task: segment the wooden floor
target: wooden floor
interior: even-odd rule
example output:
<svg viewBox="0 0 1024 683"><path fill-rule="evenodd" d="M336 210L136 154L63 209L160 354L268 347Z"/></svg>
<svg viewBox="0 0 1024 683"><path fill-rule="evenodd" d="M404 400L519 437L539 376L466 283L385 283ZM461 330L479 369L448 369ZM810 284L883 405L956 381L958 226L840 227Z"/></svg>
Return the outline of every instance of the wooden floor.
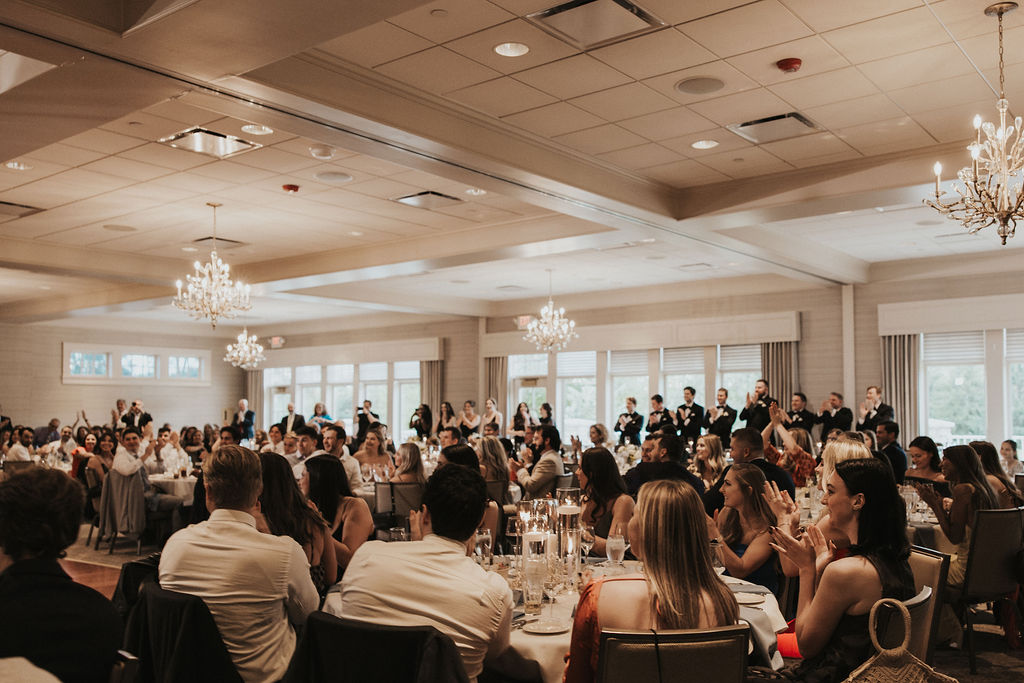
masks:
<svg viewBox="0 0 1024 683"><path fill-rule="evenodd" d="M66 559L61 559L60 564L72 579L76 582L90 587L111 599L118 581L120 570L115 568Z"/></svg>

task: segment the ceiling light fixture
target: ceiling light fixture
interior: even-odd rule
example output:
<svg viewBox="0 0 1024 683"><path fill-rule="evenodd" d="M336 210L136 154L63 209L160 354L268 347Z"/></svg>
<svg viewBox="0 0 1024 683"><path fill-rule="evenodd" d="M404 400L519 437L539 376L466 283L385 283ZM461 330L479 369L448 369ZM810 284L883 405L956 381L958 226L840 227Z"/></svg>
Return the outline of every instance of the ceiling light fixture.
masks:
<svg viewBox="0 0 1024 683"><path fill-rule="evenodd" d="M314 145L309 147L310 155L321 161L329 161L335 158L336 149L328 145Z"/></svg>
<svg viewBox="0 0 1024 683"><path fill-rule="evenodd" d="M321 171L314 174L314 177L317 181L330 184L342 184L350 182L354 179L352 176L346 173L338 171Z"/></svg>
<svg viewBox="0 0 1024 683"><path fill-rule="evenodd" d="M522 56L528 53L530 49L526 44L517 42L506 42L497 45L494 47L494 51L501 56L512 57L517 57Z"/></svg>
<svg viewBox="0 0 1024 683"><path fill-rule="evenodd" d="M549 282L549 299L546 306L542 307L539 318L535 318L530 321L523 339L535 345L538 351L548 352L559 351L565 348L572 339L579 336L575 331L575 322L565 317L565 308L555 309L552 296L552 271L548 268Z"/></svg>
<svg viewBox="0 0 1024 683"><path fill-rule="evenodd" d="M216 210L222 204L210 202L206 204L213 209L213 248L210 255L210 262L204 265L197 261L194 264L195 274L187 276L187 288L183 293L181 280L176 281L177 295L172 302L174 306L186 312L196 319L209 319L215 330L218 318L234 318L239 312L251 310L250 286L239 282L233 282L230 277L230 266L219 258L216 251Z"/></svg>
<svg viewBox="0 0 1024 683"><path fill-rule="evenodd" d="M471 196L482 196L487 194L487 191L479 188L470 188L465 191L465 193Z"/></svg>
<svg viewBox="0 0 1024 683"><path fill-rule="evenodd" d="M241 127L242 131L248 134L259 136L269 135L274 133L273 129L267 126L260 124L246 124Z"/></svg>
<svg viewBox="0 0 1024 683"><path fill-rule="evenodd" d="M190 253L197 252L200 250L196 247L192 246L185 246L180 249L184 252L188 252Z"/></svg>
<svg viewBox="0 0 1024 683"><path fill-rule="evenodd" d="M9 169L17 171L22 171L29 170L33 168L32 166L24 162L14 160L16 161L10 161L5 163L5 166Z"/></svg>
<svg viewBox="0 0 1024 683"><path fill-rule="evenodd" d="M246 370L255 370L260 363L266 360L264 353L264 347L259 343L256 335L249 335L246 326L238 336L236 343L227 345L224 360L233 366Z"/></svg>
<svg viewBox="0 0 1024 683"><path fill-rule="evenodd" d="M722 89L725 85L724 81L711 77L692 77L677 82L674 87L678 91L685 94L696 94L700 95L712 93Z"/></svg>
<svg viewBox="0 0 1024 683"><path fill-rule="evenodd" d="M351 237L352 236L358 237L364 235L364 232L356 230L352 231L348 233Z"/></svg>
<svg viewBox="0 0 1024 683"><path fill-rule="evenodd" d="M968 146L972 159L971 165L961 168L957 174L959 182L952 185L957 196L943 200L945 194L940 187L942 166L937 161L933 168L935 175L935 199L926 198L923 202L948 218L959 221L969 234L973 234L990 225L997 224L997 234L1005 246L1007 238L1014 235L1016 221L1023 218L1024 193L1021 186L1021 179L1024 174L1024 138L1021 134L1022 118L1018 116L1008 126L1007 117L1009 105L1005 95L1004 74L1003 15L1017 8L1017 2L1000 2L985 8L986 16L996 16L998 20L999 98L996 105L999 115L998 125L982 121L981 115L975 115L973 123L976 133L976 140Z"/></svg>
<svg viewBox="0 0 1024 683"><path fill-rule="evenodd" d="M711 139L702 139L693 142L690 146L695 149L702 150L711 149L718 146L720 143L715 140Z"/></svg>

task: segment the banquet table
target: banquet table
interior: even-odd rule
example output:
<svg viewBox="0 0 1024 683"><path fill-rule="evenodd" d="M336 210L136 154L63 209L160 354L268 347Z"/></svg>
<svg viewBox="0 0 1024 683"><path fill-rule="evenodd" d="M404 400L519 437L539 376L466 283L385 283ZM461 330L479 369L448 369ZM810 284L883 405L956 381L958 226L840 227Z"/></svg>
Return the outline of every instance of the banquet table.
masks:
<svg viewBox="0 0 1024 683"><path fill-rule="evenodd" d="M375 510L376 497L375 492L375 483L366 483L355 492L358 497L365 500L371 511ZM518 485L509 483L509 492L514 503L518 503L522 496L522 491Z"/></svg>
<svg viewBox="0 0 1024 683"><path fill-rule="evenodd" d="M948 554L956 554L957 546L948 540L937 521L933 517L923 521L908 521L907 532L908 540L914 545L918 545Z"/></svg>
<svg viewBox="0 0 1024 683"><path fill-rule="evenodd" d="M181 497L184 501L184 506L191 506L193 503L195 486L197 481L195 477L191 476L174 478L173 475L161 474L149 475L150 484L161 490L162 492Z"/></svg>
<svg viewBox="0 0 1024 683"><path fill-rule="evenodd" d="M521 628L514 628L511 633L510 644L523 657L536 660L539 664L545 683L559 683L562 679L565 663L564 658L570 648L572 615L578 600L578 593L573 592L557 596L553 604L545 602L542 609L542 616L546 617L549 613L557 620L562 621L570 627L563 633L544 635L527 633ZM763 587L732 577L722 577L724 582L736 593L752 593L763 594L764 600L760 605L740 605L740 618L751 626L753 651L750 656L750 663L768 664L760 658L769 659L773 668L780 669L784 663L776 650L776 634L787 630L787 624L774 596ZM626 571L635 571L639 562L625 562Z"/></svg>

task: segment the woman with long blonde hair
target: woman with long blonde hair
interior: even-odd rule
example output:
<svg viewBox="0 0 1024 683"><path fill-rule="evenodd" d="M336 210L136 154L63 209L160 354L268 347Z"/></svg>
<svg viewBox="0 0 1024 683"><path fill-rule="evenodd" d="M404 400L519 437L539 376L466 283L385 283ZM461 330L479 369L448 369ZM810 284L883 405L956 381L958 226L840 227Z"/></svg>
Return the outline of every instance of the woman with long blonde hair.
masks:
<svg viewBox="0 0 1024 683"><path fill-rule="evenodd" d="M699 437L696 442L695 449L696 474L704 481L706 489L712 488L718 480L727 465L724 454L722 442L719 436L711 434L706 434Z"/></svg>
<svg viewBox="0 0 1024 683"><path fill-rule="evenodd" d="M759 584L775 592L778 587L778 575L776 569L775 554L771 547L769 529L776 524L776 516L762 496L766 480L761 468L749 463L735 463L727 472L721 489L725 505L715 520L708 519L709 536L714 540L720 540L718 551L729 575Z"/></svg>
<svg viewBox="0 0 1024 683"><path fill-rule="evenodd" d="M507 453L499 438L494 436L483 436L475 446L480 462L480 470L486 481L491 482L501 482L505 484L509 481L509 469ZM509 504L513 502L507 486L503 484L502 489L503 493L502 500L495 501L500 505Z"/></svg>
<svg viewBox="0 0 1024 683"><path fill-rule="evenodd" d="M601 628L634 630L661 629L708 629L737 623L738 606L732 592L715 574L704 526L705 513L699 494L688 484L679 480L656 480L643 485L639 492L636 512L629 524L629 535L633 551L644 563L644 573L594 579L582 591L574 620L570 653L565 672L565 683L590 683L595 680Z"/></svg>
<svg viewBox="0 0 1024 683"><path fill-rule="evenodd" d="M419 447L414 443L402 443L398 448L396 456L396 471L390 481L396 483L413 483L426 484L426 477Z"/></svg>

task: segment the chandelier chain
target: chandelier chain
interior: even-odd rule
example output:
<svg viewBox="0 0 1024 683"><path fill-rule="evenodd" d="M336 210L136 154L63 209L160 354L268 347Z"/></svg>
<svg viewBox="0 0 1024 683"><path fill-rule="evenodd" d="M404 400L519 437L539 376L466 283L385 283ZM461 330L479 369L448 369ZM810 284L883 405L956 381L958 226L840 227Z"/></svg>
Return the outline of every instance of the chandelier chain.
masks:
<svg viewBox="0 0 1024 683"><path fill-rule="evenodd" d="M998 39L999 73L1000 99L1005 99L1005 90L1004 83L1005 79L1004 72L1004 57L1003 34L1003 19L1004 11L1000 11L998 14Z"/></svg>

